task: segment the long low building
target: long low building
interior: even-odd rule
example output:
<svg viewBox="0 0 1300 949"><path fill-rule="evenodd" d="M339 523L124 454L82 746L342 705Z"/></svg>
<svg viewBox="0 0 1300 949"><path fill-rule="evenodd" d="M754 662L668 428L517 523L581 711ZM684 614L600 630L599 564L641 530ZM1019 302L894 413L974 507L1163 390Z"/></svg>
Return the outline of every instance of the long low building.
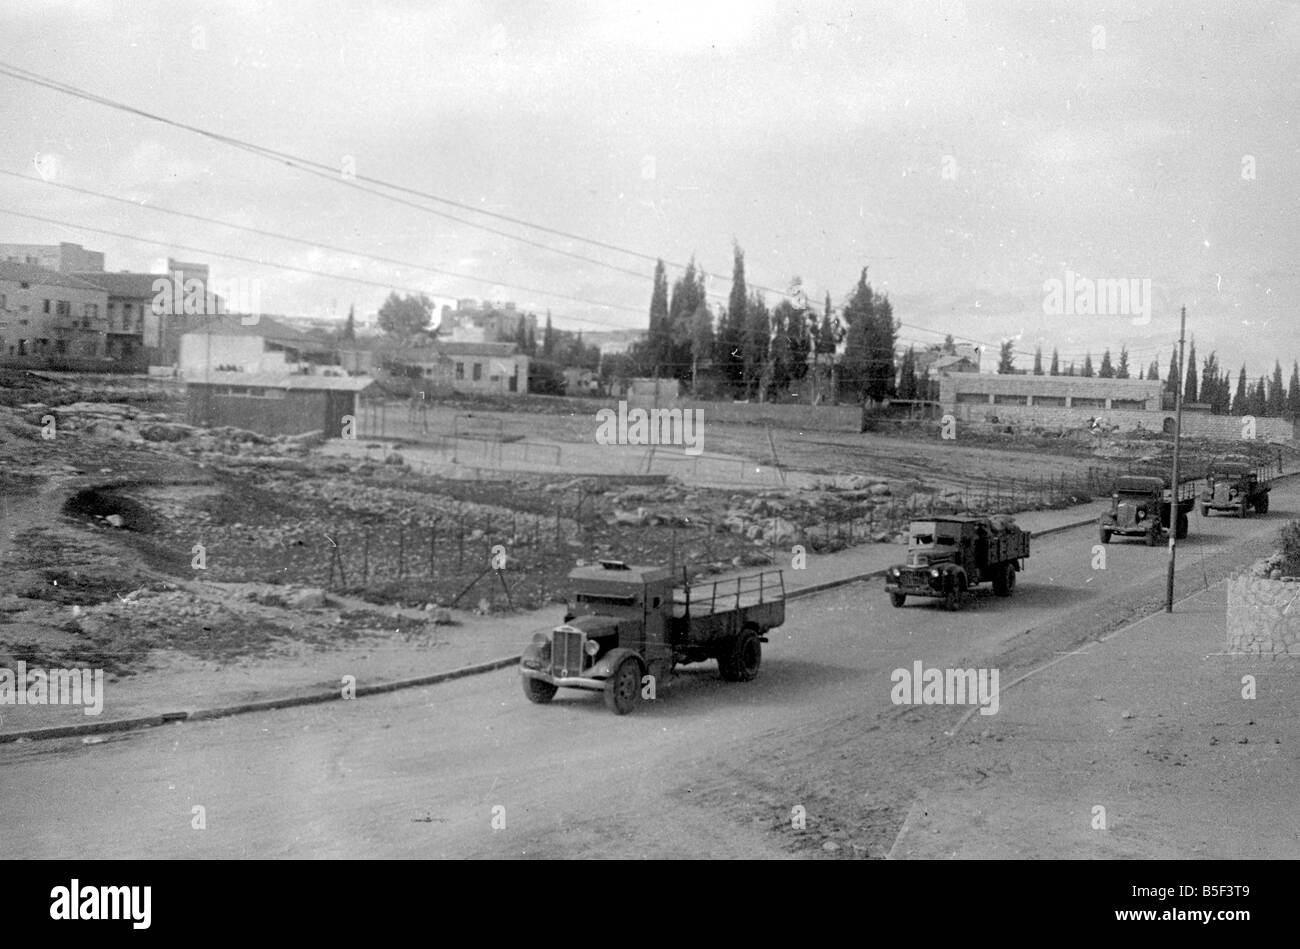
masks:
<svg viewBox="0 0 1300 949"><path fill-rule="evenodd" d="M1095 416L1101 412L1161 412L1163 385L1162 381L1070 376L1046 376L1009 374L944 373L940 378L940 402L951 410L975 406L967 411L980 411L986 406L1004 410L1016 408L1044 410L1068 410L1068 417L1077 417L1081 412Z"/></svg>
<svg viewBox="0 0 1300 949"><path fill-rule="evenodd" d="M1107 427L1173 432L1174 412L1163 405L1163 381L1089 377L1004 374L945 373L939 379L941 409L960 421L1014 423L1046 427L1077 427L1097 418ZM1243 419L1230 415L1211 415L1201 407L1184 411L1184 434L1239 438ZM1294 423L1282 418L1261 418L1254 421L1256 437L1266 439L1293 439Z"/></svg>
<svg viewBox="0 0 1300 949"><path fill-rule="evenodd" d="M269 435L292 435L321 430L329 438L342 437L346 416L358 417L358 396L375 383L372 378L299 374L267 374L232 372L211 372L204 377L187 379L188 423L204 427L230 426Z"/></svg>

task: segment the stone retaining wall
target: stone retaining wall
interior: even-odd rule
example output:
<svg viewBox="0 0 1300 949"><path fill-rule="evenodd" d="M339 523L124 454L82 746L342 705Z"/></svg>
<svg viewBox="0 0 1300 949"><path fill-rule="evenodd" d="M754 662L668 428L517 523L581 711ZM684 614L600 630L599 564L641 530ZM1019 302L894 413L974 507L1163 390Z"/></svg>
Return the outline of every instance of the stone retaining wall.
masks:
<svg viewBox="0 0 1300 949"><path fill-rule="evenodd" d="M1275 658L1300 657L1300 580L1273 580L1246 574L1228 580L1227 626L1228 652Z"/></svg>

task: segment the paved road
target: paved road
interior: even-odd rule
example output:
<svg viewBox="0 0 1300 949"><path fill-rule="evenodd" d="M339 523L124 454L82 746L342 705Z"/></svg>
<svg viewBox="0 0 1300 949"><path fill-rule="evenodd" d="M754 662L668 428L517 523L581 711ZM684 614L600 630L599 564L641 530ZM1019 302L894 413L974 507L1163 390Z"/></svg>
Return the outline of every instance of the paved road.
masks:
<svg viewBox="0 0 1300 949"><path fill-rule="evenodd" d="M963 613L949 614L926 602L891 609L879 581L850 586L791 604L786 626L772 634L760 678L749 684L722 683L711 664L694 667L631 717L611 716L598 695L562 692L551 706L535 707L524 700L513 670L375 698L130 733L90 746L75 740L0 746L0 833L9 857L337 857L790 856L804 849L773 829L799 804L861 834L863 852L877 857L901 824L916 780L907 770L928 767L935 735L909 727L918 710L892 706L890 672L919 660L932 667L998 666L1005 678L1151 607L1162 596L1166 553L1134 541L1108 546L1106 570L1093 569L1095 529L1082 528L1039 540L1011 601L984 594ZM1296 486L1277 489L1267 519L1192 518L1192 535L1179 545L1180 594L1189 594L1223 564L1225 550L1239 560L1300 507ZM207 827L195 830L197 806Z"/></svg>

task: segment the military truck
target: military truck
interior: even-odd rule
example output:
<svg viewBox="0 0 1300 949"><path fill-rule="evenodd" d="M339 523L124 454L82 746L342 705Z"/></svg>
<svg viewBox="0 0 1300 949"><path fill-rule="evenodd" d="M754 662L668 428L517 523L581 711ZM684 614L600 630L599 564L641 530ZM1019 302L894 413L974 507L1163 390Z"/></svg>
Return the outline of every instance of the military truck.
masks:
<svg viewBox="0 0 1300 949"><path fill-rule="evenodd" d="M1006 597L1014 593L1017 572L1021 571L1030 551L1030 533L1017 527L1010 518L961 515L912 521L909 528L907 562L888 569L885 580L891 603L896 608L904 606L907 596L941 598L946 609L957 610L964 605L967 593L980 583L991 582L996 595Z"/></svg>
<svg viewBox="0 0 1300 949"><path fill-rule="evenodd" d="M1129 474L1116 477L1111 496L1111 509L1100 517L1099 534L1102 544L1108 544L1114 535L1144 537L1148 546L1155 546L1165 538L1172 526L1178 539L1186 538L1189 526L1189 514L1196 500L1194 485L1189 481L1180 482L1176 490L1171 490L1168 476L1146 474Z"/></svg>
<svg viewBox="0 0 1300 949"><path fill-rule="evenodd" d="M674 666L716 659L723 680L750 681L758 674L765 634L785 621L785 593L783 571L773 570L691 585L683 572L681 585L675 585L671 572L664 567L632 566L616 560L605 560L577 567L568 575L576 595L562 624L535 636L520 658L523 692L532 703L547 704L561 687L603 692L607 708L620 715L632 712L641 697L646 676L654 676L654 688L667 684Z"/></svg>
<svg viewBox="0 0 1300 949"><path fill-rule="evenodd" d="M1240 518L1246 517L1250 510L1263 514L1268 512L1272 466L1255 462L1241 456L1225 456L1213 461L1207 469L1206 486L1200 497L1200 514L1208 517L1211 511L1230 511Z"/></svg>

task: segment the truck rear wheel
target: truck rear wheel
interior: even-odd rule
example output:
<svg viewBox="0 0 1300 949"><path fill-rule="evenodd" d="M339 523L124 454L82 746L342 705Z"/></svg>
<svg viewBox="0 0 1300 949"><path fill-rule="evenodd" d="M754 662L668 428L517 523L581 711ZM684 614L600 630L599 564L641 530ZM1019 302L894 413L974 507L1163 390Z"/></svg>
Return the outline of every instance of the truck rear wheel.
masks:
<svg viewBox="0 0 1300 949"><path fill-rule="evenodd" d="M1210 510L1209 505L1204 503L1200 505L1200 515L1203 517L1208 517Z"/></svg>
<svg viewBox="0 0 1300 949"><path fill-rule="evenodd" d="M1189 528L1189 519L1187 514L1181 513L1177 516L1176 529L1176 539L1183 539L1187 537Z"/></svg>
<svg viewBox="0 0 1300 949"><path fill-rule="evenodd" d="M719 672L725 681L750 681L757 676L761 663L761 643L757 634L753 629L744 629L731 644L728 653L719 657Z"/></svg>
<svg viewBox="0 0 1300 949"><path fill-rule="evenodd" d="M1256 512L1260 514L1264 514L1268 512L1269 506L1269 497L1267 493L1265 493L1258 498L1255 505Z"/></svg>
<svg viewBox="0 0 1300 949"><path fill-rule="evenodd" d="M890 592L890 600L893 607L900 608L905 604L907 594Z"/></svg>
<svg viewBox="0 0 1300 949"><path fill-rule="evenodd" d="M628 657L621 662L613 674L604 682L604 695L606 707L617 715L625 715L633 711L640 696L641 680L641 667L636 659Z"/></svg>
<svg viewBox="0 0 1300 949"><path fill-rule="evenodd" d="M1016 580L1016 572L1014 563L1008 562L1001 567L993 582L993 586L995 594L1002 597L1008 597L1013 594Z"/></svg>
<svg viewBox="0 0 1300 949"><path fill-rule="evenodd" d="M1101 527L1099 531L1100 540L1102 544L1109 544L1112 535L1112 531L1105 527Z"/></svg>
<svg viewBox="0 0 1300 949"><path fill-rule="evenodd" d="M547 704L552 700L559 687L540 679L524 676L522 680L522 685L525 696L532 702L538 704Z"/></svg>
<svg viewBox="0 0 1300 949"><path fill-rule="evenodd" d="M1153 547L1157 546L1159 539L1159 532L1154 529L1149 529L1145 538L1147 547Z"/></svg>

